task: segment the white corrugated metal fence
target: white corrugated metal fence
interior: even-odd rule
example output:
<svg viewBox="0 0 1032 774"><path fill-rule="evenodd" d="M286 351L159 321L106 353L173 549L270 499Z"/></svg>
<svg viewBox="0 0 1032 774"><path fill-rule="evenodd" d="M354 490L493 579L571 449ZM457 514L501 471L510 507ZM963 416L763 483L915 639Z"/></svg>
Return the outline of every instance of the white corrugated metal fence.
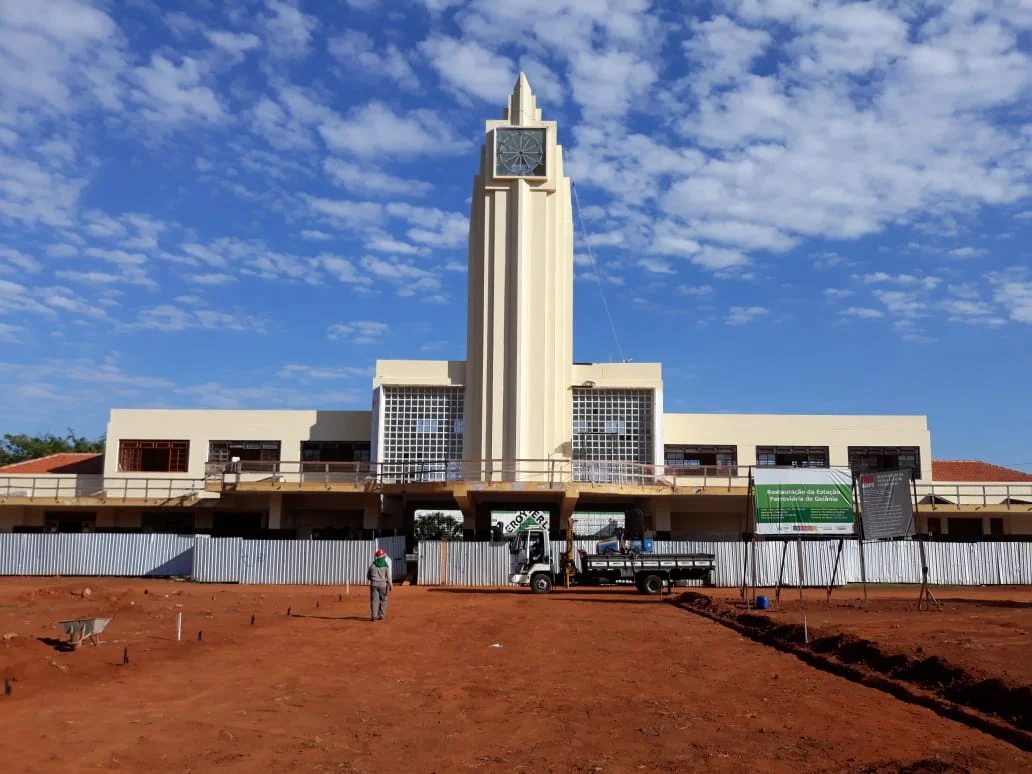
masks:
<svg viewBox="0 0 1032 774"><path fill-rule="evenodd" d="M405 540L403 536L364 541L256 540L158 534L0 534L0 575L61 576L184 576L202 582L265 584L364 584L367 568L377 547L382 547L392 559L394 580L402 580L406 574ZM956 543L935 541L925 543L930 582L945 585L1032 585L1032 543L1004 542ZM514 570L507 543L419 541L417 552L418 566L417 582L422 585L505 586ZM754 561L756 585L771 586L777 581L785 543L769 540L751 544L727 541L656 541L655 550L661 553L714 553L716 560L715 584L728 587L741 586L744 576L752 582ZM921 579L920 545L913 541L865 543L866 576L869 583L919 583ZM839 541L788 541L783 578L784 585L822 586L830 581ZM835 581L840 584L861 582L859 543L845 541ZM565 549L565 541L551 541L550 552L554 566ZM595 541L576 541L575 548L592 551Z"/></svg>

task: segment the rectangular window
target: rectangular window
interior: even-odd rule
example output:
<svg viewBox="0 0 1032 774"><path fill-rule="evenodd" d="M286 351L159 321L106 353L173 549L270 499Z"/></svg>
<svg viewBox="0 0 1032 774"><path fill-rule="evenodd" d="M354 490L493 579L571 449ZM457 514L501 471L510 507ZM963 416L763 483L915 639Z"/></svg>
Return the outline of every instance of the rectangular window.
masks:
<svg viewBox="0 0 1032 774"><path fill-rule="evenodd" d="M208 462L228 462L237 457L242 461L260 461L271 462L280 460L280 441L210 441L209 446Z"/></svg>
<svg viewBox="0 0 1032 774"><path fill-rule="evenodd" d="M627 427L627 423L619 420L607 420L605 423L605 433L610 434L622 434L626 433Z"/></svg>
<svg viewBox="0 0 1032 774"><path fill-rule="evenodd" d="M849 446L848 451L850 469L859 472L874 472L888 470L911 469L913 479L921 479L920 447L865 447Z"/></svg>
<svg viewBox="0 0 1032 774"><path fill-rule="evenodd" d="M189 441L183 440L119 440L118 471L123 472L166 472L183 473L187 472L189 453Z"/></svg>
<svg viewBox="0 0 1032 774"><path fill-rule="evenodd" d="M416 433L437 433L438 419L421 418L416 420Z"/></svg>
<svg viewBox="0 0 1032 774"><path fill-rule="evenodd" d="M941 518L937 517L929 517L927 521L928 527L928 533L933 536L941 536L942 532L942 527Z"/></svg>
<svg viewBox="0 0 1032 774"><path fill-rule="evenodd" d="M302 462L368 462L370 458L371 444L367 441L304 441L301 445Z"/></svg>
<svg viewBox="0 0 1032 774"><path fill-rule="evenodd" d="M737 446L733 445L709 446L666 445L664 451L664 461L668 474L679 475L703 474L703 472L721 474L734 474L737 466Z"/></svg>
<svg viewBox="0 0 1032 774"><path fill-rule="evenodd" d="M979 517L975 518L947 518L948 535L950 540L977 540L983 538L983 532L982 519Z"/></svg>
<svg viewBox="0 0 1032 774"><path fill-rule="evenodd" d="M1004 536L1004 522L1003 518L998 517L990 518L990 535L993 537L1000 538Z"/></svg>
<svg viewBox="0 0 1032 774"><path fill-rule="evenodd" d="M829 447L801 447L787 446L783 447L769 446L758 446L756 450L757 466L762 467L792 467L829 468Z"/></svg>

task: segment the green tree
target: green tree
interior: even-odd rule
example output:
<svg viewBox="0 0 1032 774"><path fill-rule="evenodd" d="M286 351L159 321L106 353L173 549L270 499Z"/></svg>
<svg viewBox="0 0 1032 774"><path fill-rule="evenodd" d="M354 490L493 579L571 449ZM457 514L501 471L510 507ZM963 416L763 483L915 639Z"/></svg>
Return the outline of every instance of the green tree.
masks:
<svg viewBox="0 0 1032 774"><path fill-rule="evenodd" d="M414 532L416 540L439 540L443 539L452 540L462 538L462 524L454 517L442 512L434 512L423 515L414 521Z"/></svg>
<svg viewBox="0 0 1032 774"><path fill-rule="evenodd" d="M64 436L49 434L34 436L23 434L5 434L0 442L0 466L12 464L63 452L104 452L104 438L94 439L76 435L70 427Z"/></svg>

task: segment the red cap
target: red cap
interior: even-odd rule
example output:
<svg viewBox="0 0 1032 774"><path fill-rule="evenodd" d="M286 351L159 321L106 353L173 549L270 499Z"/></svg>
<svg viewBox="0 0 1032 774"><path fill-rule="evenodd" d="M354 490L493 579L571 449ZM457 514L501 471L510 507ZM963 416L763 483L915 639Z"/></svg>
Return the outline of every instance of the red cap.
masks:
<svg viewBox="0 0 1032 774"><path fill-rule="evenodd" d="M375 553L375 557L379 557L387 555L386 554L386 552L382 549L377 549Z"/></svg>

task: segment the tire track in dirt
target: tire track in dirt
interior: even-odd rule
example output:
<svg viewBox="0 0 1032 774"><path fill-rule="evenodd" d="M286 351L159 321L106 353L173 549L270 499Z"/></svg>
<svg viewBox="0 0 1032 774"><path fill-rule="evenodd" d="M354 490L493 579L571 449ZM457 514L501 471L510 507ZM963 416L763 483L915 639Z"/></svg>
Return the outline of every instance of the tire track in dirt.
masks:
<svg viewBox="0 0 1032 774"><path fill-rule="evenodd" d="M807 644L802 626L780 623L764 616L739 610L723 601L695 592L689 592L667 601L675 606L723 625L757 642L795 656L815 668L885 692L900 700L930 709L940 715L991 735L1027 752L1032 751L1032 691L1029 687L1011 688L998 679L980 679L935 657L916 659L900 654L887 653L872 641L841 634L822 636L812 630Z"/></svg>

